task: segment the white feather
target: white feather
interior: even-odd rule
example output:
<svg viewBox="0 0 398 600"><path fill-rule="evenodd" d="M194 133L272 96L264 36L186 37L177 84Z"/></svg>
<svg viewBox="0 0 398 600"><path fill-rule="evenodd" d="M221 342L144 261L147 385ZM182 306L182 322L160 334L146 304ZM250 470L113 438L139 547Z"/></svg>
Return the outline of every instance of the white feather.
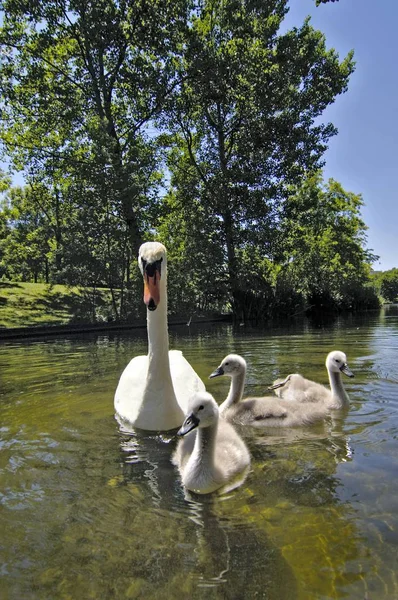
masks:
<svg viewBox="0 0 398 600"><path fill-rule="evenodd" d="M166 250L163 245L155 242L149 242L141 246L139 253L139 264L142 271L142 258L149 265L161 260L161 275L159 285L159 303L155 310L147 310L148 355L133 358L122 373L115 393L114 406L118 417L132 426L147 430L168 430L179 427L183 422L189 399L196 391L205 390L205 385L179 350L169 350L167 319L167 267Z"/></svg>

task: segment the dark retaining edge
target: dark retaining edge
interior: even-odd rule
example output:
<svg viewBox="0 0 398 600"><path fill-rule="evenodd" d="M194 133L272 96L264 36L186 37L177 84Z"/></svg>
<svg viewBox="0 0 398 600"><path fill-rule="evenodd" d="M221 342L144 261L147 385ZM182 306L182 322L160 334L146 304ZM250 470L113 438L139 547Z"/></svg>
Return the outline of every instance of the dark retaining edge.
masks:
<svg viewBox="0 0 398 600"><path fill-rule="evenodd" d="M93 332L102 332L146 328L146 321L136 321L138 322L124 323L120 322L87 324L80 323L61 325L33 326L29 327L9 328L0 328L0 341L12 339L37 337L53 335L60 335ZM220 315L220 316L189 319L183 318L177 319L169 319L168 323L169 327L181 325L196 325L219 322L232 322L232 315Z"/></svg>

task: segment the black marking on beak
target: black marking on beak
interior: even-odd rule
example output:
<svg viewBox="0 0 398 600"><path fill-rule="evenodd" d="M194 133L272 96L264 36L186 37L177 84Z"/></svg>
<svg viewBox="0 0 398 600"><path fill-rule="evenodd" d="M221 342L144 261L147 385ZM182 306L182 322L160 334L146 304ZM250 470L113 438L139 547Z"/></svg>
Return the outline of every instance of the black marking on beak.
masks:
<svg viewBox="0 0 398 600"><path fill-rule="evenodd" d="M143 271L144 271L147 277L155 277L156 280L156 276L158 272L161 276L161 264L163 260L163 258L160 259L151 263L149 263L144 259L142 258Z"/></svg>
<svg viewBox="0 0 398 600"><path fill-rule="evenodd" d="M184 422L181 427L177 433L178 436L183 436L190 432L192 430L199 426L200 420L193 413L186 417L186 418Z"/></svg>
<svg viewBox="0 0 398 600"><path fill-rule="evenodd" d="M155 311L157 307L157 306L152 297L149 302L147 307L149 311Z"/></svg>
<svg viewBox="0 0 398 600"><path fill-rule="evenodd" d="M340 371L346 375L347 376L351 378L352 378L355 376L349 368L347 363L345 363L340 367Z"/></svg>
<svg viewBox="0 0 398 600"><path fill-rule="evenodd" d="M224 370L222 366L220 366L210 374L209 377L210 378L218 377L219 376L224 375Z"/></svg>

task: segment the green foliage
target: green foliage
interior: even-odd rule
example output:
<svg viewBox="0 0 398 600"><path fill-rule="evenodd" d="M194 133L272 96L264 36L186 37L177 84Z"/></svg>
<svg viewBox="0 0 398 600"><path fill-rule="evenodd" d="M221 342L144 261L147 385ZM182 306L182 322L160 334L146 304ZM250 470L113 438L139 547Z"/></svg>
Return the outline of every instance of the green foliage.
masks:
<svg viewBox="0 0 398 600"><path fill-rule="evenodd" d="M277 217L287 195L288 185L297 184L304 173L320 168L327 141L336 131L331 124L320 124L318 117L339 93L344 92L353 67L352 53L340 62L336 51L326 49L324 36L306 21L301 28L278 35L278 30L287 11L287 2L277 1L266 3L259 0L249 4L242 2L227 3L221 2L204 3L194 15L181 75L182 85L169 100L168 113L160 123L168 126L174 135L170 140L174 146L169 162L173 185L178 186L179 172L195 181L195 200L204 210L224 251L222 267L227 269L229 296L234 309L238 311L245 288L245 264L239 259L249 243L262 248L262 254L272 260ZM183 203L192 201L184 194Z"/></svg>
<svg viewBox="0 0 398 600"><path fill-rule="evenodd" d="M14 279L55 282L91 287L106 286L111 292L113 318L126 318L140 314L142 303L136 260L137 247L143 240L157 238L164 242L169 252L170 310L175 313L207 313L233 310L238 319L265 318L271 314L294 315L313 303L354 308L373 301L367 286L370 262L375 258L366 249L365 226L360 216L362 197L344 191L336 181L324 185L318 174L329 139L337 132L332 124L320 121L323 110L345 91L354 66L352 52L341 60L307 18L301 27L279 33L288 8L287 0L220 1L104 1L88 4L84 0L48 2L3 0L0 5L4 15L0 33L1 143L13 167L24 172L26 188L9 190L9 182L0 172L0 189L5 199L0 212L0 274Z"/></svg>
<svg viewBox="0 0 398 600"><path fill-rule="evenodd" d="M338 182L330 179L325 186L322 182L320 173L305 179L301 187L291 195L285 206L281 224L280 251L285 271L289 273L295 290L302 292L311 306L349 307L350 303L348 299L355 290L359 290L369 281L370 265L377 257L365 249L366 237L366 226L359 215L363 202L361 196L345 191Z"/></svg>
<svg viewBox="0 0 398 600"><path fill-rule="evenodd" d="M389 302L394 302L398 301L398 268L394 268L382 273L379 278L380 292L384 299Z"/></svg>
<svg viewBox="0 0 398 600"><path fill-rule="evenodd" d="M195 313L226 312L231 310L228 300L228 288L226 282L226 271L223 266L223 251L216 232L212 226L211 218L204 207L195 198L194 192L189 201L189 195L182 201L180 192L168 194L164 200L164 207L158 223L159 240L168 247L168 283L169 305L171 312L190 315ZM187 187L195 188L193 181L187 177L181 184L187 192Z"/></svg>
<svg viewBox="0 0 398 600"><path fill-rule="evenodd" d="M58 211L55 236L58 278L77 279L106 279L108 284L123 286L132 259L157 209L157 191L160 183L158 148L143 130L159 112L170 89L176 84L175 64L187 10L185 0L170 3L129 1L120 3L102 0L93 4L82 1L39 2L21 3L14 0L1 1L3 19L0 35L1 44L0 69L2 111L1 140L14 167L25 171L27 181L33 186L44 185L52 196ZM66 256L68 230L79 245L71 257ZM112 242L115 230L122 232L115 240L118 251ZM121 260L122 267L115 270L114 263Z"/></svg>
<svg viewBox="0 0 398 600"><path fill-rule="evenodd" d="M40 193L33 192L28 188L11 188L3 201L4 208L2 214L3 221L5 225L4 235L0 243L2 271L9 277L18 280L28 280L32 278L36 283L39 279L48 279L48 261L51 254L50 243L51 236L45 214L42 209Z"/></svg>

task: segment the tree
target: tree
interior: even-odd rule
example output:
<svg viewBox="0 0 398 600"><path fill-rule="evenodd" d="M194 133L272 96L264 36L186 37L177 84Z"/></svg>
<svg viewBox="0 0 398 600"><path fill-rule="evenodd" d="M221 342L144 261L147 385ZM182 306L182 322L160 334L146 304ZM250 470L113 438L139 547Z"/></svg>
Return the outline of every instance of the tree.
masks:
<svg viewBox="0 0 398 600"><path fill-rule="evenodd" d="M293 288L303 294L309 304L316 307L327 306L354 308L355 299L369 281L370 265L378 258L366 249L366 226L361 217L360 211L363 204L361 196L344 190L341 184L331 179L324 185L320 172L313 176L307 177L295 193L291 195L285 206L281 225L280 238L282 262L283 267L280 276L288 276L293 283Z"/></svg>
<svg viewBox="0 0 398 600"><path fill-rule="evenodd" d="M156 145L147 136L145 130L160 110L169 91L177 84L175 70L182 29L186 21L187 3L183 0L172 2L125 0L121 2L102 0L91 4L83 0L72 2L66 0L22 3L16 0L4 0L0 5L4 17L0 35L1 48L0 65L3 123L1 132L2 140L16 167L29 172L31 183L50 178L54 181L54 199L57 193L57 173L84 183L87 189L96 188L99 198L105 205L112 194L118 215L127 229L130 254L134 255L142 240L154 203L154 195L150 190L158 185L158 177L152 177L156 158ZM106 184L99 188L98 181Z"/></svg>
<svg viewBox="0 0 398 600"><path fill-rule="evenodd" d="M2 218L5 224L4 236L1 241L1 260L2 270L11 278L19 280L49 281L49 267L53 246L52 242L53 236L45 216L38 206L36 194L29 188L14 187L9 190L3 202Z"/></svg>
<svg viewBox="0 0 398 600"><path fill-rule="evenodd" d="M172 189L165 195L157 226L160 240L164 242L168 249L168 292L170 300L169 305L177 312L186 314L231 311L229 300L227 281L227 273L224 265L224 254L218 233L212 222L212 212L208 210L208 206L200 204L200 177L192 165L189 156L181 157L176 148L169 156L169 166L172 167L173 161L178 160L181 168L172 172Z"/></svg>
<svg viewBox="0 0 398 600"><path fill-rule="evenodd" d="M7 234L8 230L8 226L6 217L2 209L4 203L4 199L0 203L0 276L6 275L6 269L3 258L2 240L4 240ZM4 195L6 191L10 188L11 184L11 178L0 168L0 198Z"/></svg>
<svg viewBox="0 0 398 600"><path fill-rule="evenodd" d="M202 4L193 16L183 70L180 75L181 84L170 100L168 124L179 152L174 154L170 167L173 174L180 170L184 173L187 155L199 178L196 199L183 196L183 202L192 204L196 201L205 212L224 255L219 271L227 270L229 295L235 312L240 312L247 296L241 281L245 278L240 258L253 244L262 248L262 255L273 259L273 245L278 217L290 184L298 182L303 173L319 169L329 138L337 132L331 124L320 124L319 118L326 106L334 101L335 97L346 90L348 79L353 69L352 52L341 63L336 52L326 49L324 36L312 28L307 19L302 27L282 34L278 31L287 11L287 2L282 0L225 3L219 0ZM196 242L203 244L202 236ZM195 220L195 210L190 213Z"/></svg>
<svg viewBox="0 0 398 600"><path fill-rule="evenodd" d="M386 301L391 302L396 302L398 299L398 268L394 268L382 273L380 279L380 290L383 297Z"/></svg>

